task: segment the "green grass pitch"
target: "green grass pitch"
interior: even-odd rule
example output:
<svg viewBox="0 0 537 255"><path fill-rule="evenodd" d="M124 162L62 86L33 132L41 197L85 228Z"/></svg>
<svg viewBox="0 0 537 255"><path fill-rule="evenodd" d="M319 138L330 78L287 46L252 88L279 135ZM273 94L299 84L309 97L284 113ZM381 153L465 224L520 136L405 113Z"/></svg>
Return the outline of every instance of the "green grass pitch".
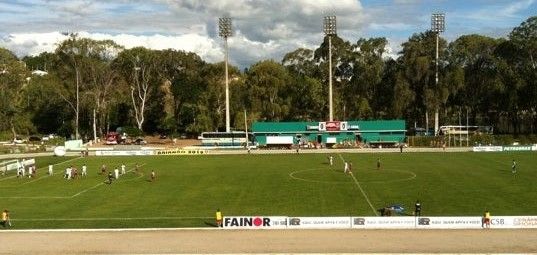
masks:
<svg viewBox="0 0 537 255"><path fill-rule="evenodd" d="M422 214L430 216L480 216L486 208L494 215L537 215L537 153L442 153L324 154L165 156L62 158L53 157L37 158L38 174L36 178L15 179L14 173L0 177L0 209L10 210L14 228L110 228L133 227L210 227L214 222L214 213L218 207L224 215L245 216L249 215L286 216L375 216L377 209L393 204L402 204L411 214L415 200L419 199L423 205ZM101 165L106 163L109 171L124 163L129 172L110 185L104 183L106 177L98 174ZM63 180L63 171L71 164L80 170L83 163L88 164L88 177L72 180ZM343 173L343 159L352 162L355 179ZM48 163L58 163L54 167L55 175L49 177L46 172ZM511 173L511 160L516 159L518 165L516 174ZM156 172L157 178L155 182L149 182L149 174L152 169ZM135 164L143 165L139 174L132 171ZM334 158L334 166L329 166L327 158L331 154ZM376 169L377 158L381 160L381 170Z"/></svg>

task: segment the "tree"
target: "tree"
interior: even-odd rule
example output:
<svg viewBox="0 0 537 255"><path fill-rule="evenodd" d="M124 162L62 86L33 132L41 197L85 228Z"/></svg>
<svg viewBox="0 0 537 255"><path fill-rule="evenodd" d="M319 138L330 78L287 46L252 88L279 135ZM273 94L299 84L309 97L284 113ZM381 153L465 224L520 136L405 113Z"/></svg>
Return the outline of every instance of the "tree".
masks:
<svg viewBox="0 0 537 255"><path fill-rule="evenodd" d="M440 77L438 86L435 86L434 60L436 45L436 35L431 30L424 33L415 34L402 44L403 48L398 59L401 76L399 78L406 80L415 96L413 101L410 105L414 107L411 112L411 116L406 116L412 121L420 122L428 126L428 114L431 110L438 109L441 105L445 104L448 97L444 79L442 77L442 72L438 73ZM439 45L440 66L443 67L444 52L447 44L446 41L440 38ZM420 121L424 113L426 119L424 123Z"/></svg>
<svg viewBox="0 0 537 255"><path fill-rule="evenodd" d="M33 126L30 121L30 117L28 113L24 111L24 101L25 89L29 80L29 73L25 66L24 62L18 60L16 56L6 49L0 48L0 123L0 129L9 129L13 135L13 139L17 139L18 130L24 130L28 131L33 130Z"/></svg>
<svg viewBox="0 0 537 255"><path fill-rule="evenodd" d="M156 52L142 47L138 47L122 51L118 56L114 64L119 71L129 87L132 105L137 128L143 131L147 103L153 88L158 86L160 82L156 69L157 67L157 57Z"/></svg>
<svg viewBox="0 0 537 255"><path fill-rule="evenodd" d="M271 60L255 63L246 75L246 84L249 91L249 99L248 103L253 112L258 112L260 117L264 120L278 121L287 119L291 106L291 98L288 92L290 82L291 84L291 79L286 69L281 65Z"/></svg>

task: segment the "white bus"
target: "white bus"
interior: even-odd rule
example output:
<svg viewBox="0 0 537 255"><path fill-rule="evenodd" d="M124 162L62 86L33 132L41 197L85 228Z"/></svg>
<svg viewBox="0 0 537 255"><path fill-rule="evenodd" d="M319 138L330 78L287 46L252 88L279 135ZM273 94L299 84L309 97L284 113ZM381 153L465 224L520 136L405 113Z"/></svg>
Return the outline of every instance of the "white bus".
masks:
<svg viewBox="0 0 537 255"><path fill-rule="evenodd" d="M246 145L246 133L243 131L234 131L230 132L203 132L197 139L201 140L202 146L223 147L229 147L244 148ZM254 146L253 145L254 138L252 133L248 133L248 138L250 147Z"/></svg>
<svg viewBox="0 0 537 255"><path fill-rule="evenodd" d="M492 134L493 132L493 127L491 126L463 126L450 125L446 126L441 126L439 129L439 134L442 135L463 135L482 134Z"/></svg>

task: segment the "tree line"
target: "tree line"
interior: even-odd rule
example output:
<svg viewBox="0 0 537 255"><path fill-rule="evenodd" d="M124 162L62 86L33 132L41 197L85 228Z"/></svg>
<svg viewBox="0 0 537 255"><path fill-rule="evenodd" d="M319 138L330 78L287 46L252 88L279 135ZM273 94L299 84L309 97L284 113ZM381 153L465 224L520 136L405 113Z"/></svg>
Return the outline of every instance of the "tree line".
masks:
<svg viewBox="0 0 537 255"><path fill-rule="evenodd" d="M20 134L51 133L92 139L118 127L134 127L146 133L195 134L205 131L225 130L225 110L224 63L207 63L194 53L174 50L153 50L141 47L126 49L110 40L94 40L73 35L58 45L55 51L19 59L9 50L0 48L0 131L16 137ZM441 37L439 43L439 83L435 84L435 58L436 36L431 30L414 34L403 44L396 60L386 56L387 40L383 38L362 38L353 43L337 36L332 37L332 52L334 81L334 118L340 120L375 119L406 119L408 127L433 125L425 116L435 109L439 109L440 124L458 124L461 118L473 125L491 125L499 133L537 133L537 16L528 19L512 30L507 38L493 38L476 34L464 35L449 43ZM244 129L244 110L249 123L256 121L319 121L328 119L328 36L316 49L300 48L286 54L281 61L263 60L243 70L230 66L230 100L231 126L239 130ZM46 71L47 75L31 74L37 69Z"/></svg>

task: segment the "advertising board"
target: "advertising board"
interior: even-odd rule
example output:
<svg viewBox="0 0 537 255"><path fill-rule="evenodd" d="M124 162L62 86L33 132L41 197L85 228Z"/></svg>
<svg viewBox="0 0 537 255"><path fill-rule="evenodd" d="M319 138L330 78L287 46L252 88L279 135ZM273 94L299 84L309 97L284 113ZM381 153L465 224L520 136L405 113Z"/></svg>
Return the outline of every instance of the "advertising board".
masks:
<svg viewBox="0 0 537 255"><path fill-rule="evenodd" d="M492 217L491 218L491 228L537 228L537 216L494 216Z"/></svg>
<svg viewBox="0 0 537 255"><path fill-rule="evenodd" d="M154 151L152 150L135 150L131 151L97 151L95 152L96 156L143 156L154 155Z"/></svg>
<svg viewBox="0 0 537 255"><path fill-rule="evenodd" d="M477 147L473 147L473 151L476 152L499 152L503 151L503 147L501 146L475 146Z"/></svg>
<svg viewBox="0 0 537 255"><path fill-rule="evenodd" d="M288 228L313 229L347 229L351 227L351 217L288 217Z"/></svg>
<svg viewBox="0 0 537 255"><path fill-rule="evenodd" d="M482 217L477 217L472 217L416 217L417 221L416 228L421 229L477 229L482 228Z"/></svg>
<svg viewBox="0 0 537 255"><path fill-rule="evenodd" d="M287 216L230 216L223 218L223 228L228 229L282 229L287 228Z"/></svg>
<svg viewBox="0 0 537 255"><path fill-rule="evenodd" d="M406 217L352 217L352 228L367 229L409 229L414 228L417 224L417 217L410 217L404 216Z"/></svg>
<svg viewBox="0 0 537 255"><path fill-rule="evenodd" d="M503 147L503 151L530 151L532 150L532 146L530 145L526 146L505 146Z"/></svg>
<svg viewBox="0 0 537 255"><path fill-rule="evenodd" d="M154 153L154 155L201 155L206 154L209 152L206 150L194 150L176 149L169 149L165 150L156 150Z"/></svg>

